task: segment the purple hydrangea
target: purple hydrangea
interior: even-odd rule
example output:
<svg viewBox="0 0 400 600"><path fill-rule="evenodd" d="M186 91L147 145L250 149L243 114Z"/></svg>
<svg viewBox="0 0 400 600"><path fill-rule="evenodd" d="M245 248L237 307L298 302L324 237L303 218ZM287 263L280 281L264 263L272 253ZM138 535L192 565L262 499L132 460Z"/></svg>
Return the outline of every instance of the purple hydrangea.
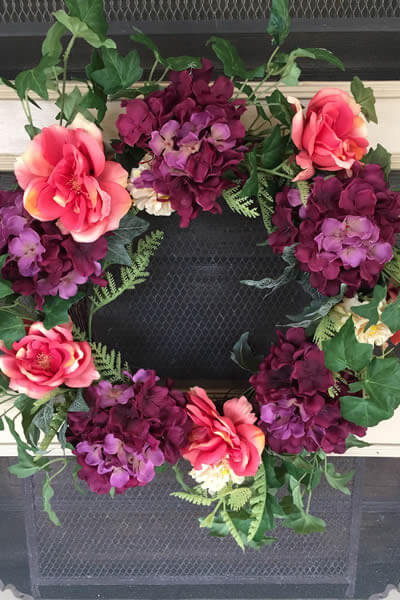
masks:
<svg viewBox="0 0 400 600"><path fill-rule="evenodd" d="M81 467L79 477L87 482L92 491L101 494L108 493L113 486L118 494L131 487L143 486L153 479L156 467L166 461L176 463L188 441L188 435L191 430L191 422L185 411L186 400L183 393L172 388L172 383L168 381L166 386L159 385L159 380L154 371L141 369L131 377L133 383L113 386L110 382L104 381L86 390L86 399L90 412L68 413L68 423L67 438L74 446L74 453Z"/></svg>
<svg viewBox="0 0 400 600"><path fill-rule="evenodd" d="M32 218L25 211L23 205L23 192L19 191L4 191L0 190L0 253L3 253L7 248L8 240L13 236L19 236L22 232L25 226L29 224Z"/></svg>
<svg viewBox="0 0 400 600"><path fill-rule="evenodd" d="M275 252L281 253L285 247L297 243L296 254L301 269L310 273L310 283L324 295L331 296L338 294L342 283L348 285L348 295L352 294L362 287L372 290L385 264L392 259L396 235L400 230L400 193L389 190L385 182L384 174L380 166L357 163L352 168L353 175L349 177L316 177L313 184L305 207L301 203L298 192L286 188L276 196L276 211L272 221L276 228L269 238L269 242Z"/></svg>
<svg viewBox="0 0 400 600"><path fill-rule="evenodd" d="M346 420L341 416L339 396L332 398L327 391L335 383L332 374L325 366L323 353L316 344L307 341L304 328L291 328L285 335L277 330L278 342L272 346L270 353L250 380L256 391L256 399L260 406L260 420L258 424L266 436L266 442L275 452L297 454L304 449L314 452L321 448L326 452L344 453L346 449L346 439L350 433L360 436L364 436L367 430ZM347 383L341 382L340 395L351 395Z"/></svg>

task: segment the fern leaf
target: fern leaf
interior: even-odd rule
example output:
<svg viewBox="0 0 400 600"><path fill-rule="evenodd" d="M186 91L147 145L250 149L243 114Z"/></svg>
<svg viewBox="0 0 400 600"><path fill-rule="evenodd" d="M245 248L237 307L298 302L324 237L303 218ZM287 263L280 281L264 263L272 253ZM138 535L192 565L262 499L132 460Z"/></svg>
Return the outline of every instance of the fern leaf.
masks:
<svg viewBox="0 0 400 600"><path fill-rule="evenodd" d="M296 185L300 194L301 201L304 206L306 206L309 193L310 193L310 186L308 182L306 181L298 181L297 180Z"/></svg>
<svg viewBox="0 0 400 600"><path fill-rule="evenodd" d="M122 361L120 352L113 349L109 352L108 347L100 343L91 342L90 345L92 352L92 356L96 367L102 377L108 380L112 383L118 383L124 381L125 379L122 373ZM124 363L124 369L128 364ZM129 370L129 368L125 369Z"/></svg>
<svg viewBox="0 0 400 600"><path fill-rule="evenodd" d="M240 197L242 189L241 185L236 187L224 190L223 194L222 192L223 197L231 210L248 218L257 218L259 215L257 208L254 205L253 199L249 197Z"/></svg>
<svg viewBox="0 0 400 600"><path fill-rule="evenodd" d="M93 294L90 299L93 306L93 314L98 310L113 301L128 289L133 289L138 285L144 282L149 277L149 272L146 270L152 257L159 246L163 238L163 232L159 231L154 231L143 239L139 240L136 252L131 254L132 262L132 266L122 266L120 270L120 282L118 285L112 273L106 273L107 281L107 287L94 286Z"/></svg>
<svg viewBox="0 0 400 600"><path fill-rule="evenodd" d="M258 182L258 194L257 198L260 208L261 214L263 221L265 229L270 233L273 231L274 227L272 223L272 217L274 213L275 209L275 204L274 199L270 193L269 190L268 178L262 175L259 175Z"/></svg>
<svg viewBox="0 0 400 600"><path fill-rule="evenodd" d="M244 507L244 506L250 498L252 494L251 489L247 487L239 487L232 490L228 498L228 504L232 510L237 511Z"/></svg>
<svg viewBox="0 0 400 600"><path fill-rule="evenodd" d="M213 498L205 497L206 496L197 495L185 492L173 492L171 495L196 505L207 506L211 506L215 500Z"/></svg>
<svg viewBox="0 0 400 600"><path fill-rule="evenodd" d="M244 544L237 529L236 528L227 510L226 509L225 505L224 505L221 510L221 514L226 525L227 525L229 532L232 536L236 542L243 551L245 550Z"/></svg>
<svg viewBox="0 0 400 600"><path fill-rule="evenodd" d="M314 341L321 349L323 342L335 336L341 328L341 324L334 318L331 311L322 318L317 327L314 334Z"/></svg>
<svg viewBox="0 0 400 600"><path fill-rule="evenodd" d="M267 493L267 483L265 467L262 460L255 476L252 486L252 496L250 500L251 510L250 509L251 522L248 534L248 541L252 540L256 534L260 526L265 508Z"/></svg>

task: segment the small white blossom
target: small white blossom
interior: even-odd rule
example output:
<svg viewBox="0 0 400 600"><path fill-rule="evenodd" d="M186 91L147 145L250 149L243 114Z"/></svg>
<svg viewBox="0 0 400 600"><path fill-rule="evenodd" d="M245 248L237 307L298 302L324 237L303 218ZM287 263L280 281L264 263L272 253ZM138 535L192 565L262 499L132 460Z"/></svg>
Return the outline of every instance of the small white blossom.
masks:
<svg viewBox="0 0 400 600"><path fill-rule="evenodd" d="M201 486L202 488L208 490L209 494L214 494L222 490L228 483L239 484L243 483L244 477L236 475L230 467L228 462L225 458L215 465L202 465L201 469L192 469L189 473Z"/></svg>
<svg viewBox="0 0 400 600"><path fill-rule="evenodd" d="M152 187L148 188L142 188L136 187L133 183L135 179L139 178L143 171L151 168L151 155L146 155L137 168L132 169L127 188L133 200L133 204L137 209L141 211L143 210L149 214L159 216L170 216L174 211L166 197L160 202L161 197Z"/></svg>
<svg viewBox="0 0 400 600"><path fill-rule="evenodd" d="M352 307L368 304L369 300L366 300L362 302L359 300L356 294L353 298L346 298L341 302L336 305L333 309L336 315L340 315L342 323L343 325L351 315L353 319L356 338L361 343L368 343L372 345L381 346L385 345L387 341L393 334L387 325L380 320L366 329L365 328L369 320L353 312ZM378 304L378 315L381 316L383 311L387 304L385 299Z"/></svg>

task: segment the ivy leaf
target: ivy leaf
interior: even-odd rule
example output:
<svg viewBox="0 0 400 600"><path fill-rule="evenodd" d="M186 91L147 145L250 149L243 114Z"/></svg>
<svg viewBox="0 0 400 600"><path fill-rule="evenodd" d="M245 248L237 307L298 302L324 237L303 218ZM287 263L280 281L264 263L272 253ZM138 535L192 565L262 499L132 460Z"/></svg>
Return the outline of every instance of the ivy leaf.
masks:
<svg viewBox="0 0 400 600"><path fill-rule="evenodd" d="M354 330L354 324L351 316L340 330L336 336L324 342L323 347L325 362L326 367L333 372L339 372L348 368L354 371L359 371L365 367L371 359L373 350L373 346L370 344L359 343L356 338Z"/></svg>
<svg viewBox="0 0 400 600"><path fill-rule="evenodd" d="M373 89L369 87L365 87L362 81L355 75L351 83L351 91L357 103L361 105L362 111L368 122L378 123L377 117L375 109L375 99Z"/></svg>
<svg viewBox="0 0 400 600"><path fill-rule="evenodd" d="M83 394L82 389L78 389L78 390L74 399L72 403L68 408L68 412L89 412L89 408L84 398Z"/></svg>
<svg viewBox="0 0 400 600"><path fill-rule="evenodd" d="M308 48L304 49L309 55L311 54L313 59L324 61L334 65L344 72L345 67L342 61L329 50L322 48Z"/></svg>
<svg viewBox="0 0 400 600"><path fill-rule="evenodd" d="M32 91L38 94L38 96L48 101L48 91L47 86L48 74L47 69L58 64L58 58L53 56L45 55L42 58L39 64L35 68L23 71L16 76L15 83L15 88L20 99L24 99L26 96L28 91Z"/></svg>
<svg viewBox="0 0 400 600"><path fill-rule="evenodd" d="M92 79L103 88L106 94L112 94L122 89L129 88L135 82L141 78L143 71L140 65L140 58L136 50L132 50L124 57L119 55L118 50L108 49L102 50L102 55L104 63L104 68L92 73Z"/></svg>
<svg viewBox="0 0 400 600"><path fill-rule="evenodd" d="M87 119L91 121L95 121L99 124L103 121L107 108L107 96L101 91L100 93L89 90L82 98L78 108L78 112L82 113ZM97 118L95 118L91 112L87 109L93 109L97 110Z"/></svg>
<svg viewBox="0 0 400 600"><path fill-rule="evenodd" d="M53 13L53 15L57 21L66 27L72 34L78 38L84 39L88 44L96 48L104 47L111 49L116 48L115 42L109 38L105 38L97 33L78 17L68 15L64 10L59 10Z"/></svg>
<svg viewBox="0 0 400 600"><path fill-rule="evenodd" d="M197 69L201 68L201 59L196 57L188 56L180 56L176 57L171 57L161 60L164 66L177 71L182 71L188 69Z"/></svg>
<svg viewBox="0 0 400 600"><path fill-rule="evenodd" d="M290 27L290 20L288 6L288 0L272 0L271 11L269 21L267 28L267 32L272 36L274 44L278 46L282 45L288 35Z"/></svg>
<svg viewBox="0 0 400 600"><path fill-rule="evenodd" d="M353 447L357 447L362 448L371 446L371 444L362 440L361 440L354 435L350 433L346 439L346 449L349 449Z"/></svg>
<svg viewBox="0 0 400 600"><path fill-rule="evenodd" d="M326 523L321 519L304 512L298 512L290 515L281 523L286 527L292 529L299 534L308 534L312 533L317 532L321 533L325 531L326 527Z"/></svg>
<svg viewBox="0 0 400 600"><path fill-rule="evenodd" d="M67 31L66 27L59 22L55 22L49 29L45 38L42 44L41 51L43 56L48 55L56 58L60 57L63 51L61 40Z"/></svg>
<svg viewBox="0 0 400 600"><path fill-rule="evenodd" d="M379 359L374 356L367 369L365 377L360 383L362 383L364 392L363 397L347 396L340 398L341 410L342 416L346 419L354 423L363 427L369 427L377 425L381 421L392 417L396 408L400 405L400 388L398 383L400 379L400 364L396 358L391 358Z"/></svg>
<svg viewBox="0 0 400 600"><path fill-rule="evenodd" d="M44 480L42 489L43 509L47 514L51 522L56 526L60 526L61 524L58 518L51 505L51 500L54 495L54 491L51 485L49 476L46 471L46 476Z"/></svg>
<svg viewBox="0 0 400 600"><path fill-rule="evenodd" d="M104 13L104 4L103 0L65 0L65 3L73 17L77 17L101 37L106 37L108 26Z"/></svg>
<svg viewBox="0 0 400 600"><path fill-rule="evenodd" d="M42 309L42 311L45 315L43 323L47 330L57 325L63 324L69 321L69 316L68 312L71 306L85 296L85 294L81 289L74 297L67 299L63 299L58 296L47 296Z"/></svg>
<svg viewBox="0 0 400 600"><path fill-rule="evenodd" d="M291 127L292 121L294 115L294 111L284 95L277 88L267 99L268 106L273 117L289 128Z"/></svg>
<svg viewBox="0 0 400 600"><path fill-rule="evenodd" d="M313 322L322 318L328 314L332 307L341 301L347 288L346 284L341 284L340 292L337 296L331 297L327 297L323 296L312 299L311 303L300 313L293 315L287 315L285 316L293 322L288 325L290 327L299 327L306 328L310 326Z"/></svg>
<svg viewBox="0 0 400 600"><path fill-rule="evenodd" d="M11 347L12 342L19 340L25 335L25 328L22 319L18 316L2 310L0 308L0 337L4 342L7 348Z"/></svg>
<svg viewBox="0 0 400 600"><path fill-rule="evenodd" d="M149 228L149 223L143 219L132 214L128 214L120 221L120 226L108 239L108 251L105 260L107 265L114 264L126 265L130 266L133 264L125 246L130 243L136 238L144 233Z"/></svg>
<svg viewBox="0 0 400 600"><path fill-rule="evenodd" d="M151 50L156 59L161 63L162 62L162 58L158 48L151 38L145 34L139 29L133 26L134 32L130 37L131 40L138 43L143 45Z"/></svg>
<svg viewBox="0 0 400 600"><path fill-rule="evenodd" d="M257 161L256 150L255 147L252 151L247 154L247 159L249 167L249 176L247 180L242 189L242 191L239 197L248 198L246 197L256 196L258 193L258 184Z"/></svg>
<svg viewBox="0 0 400 600"><path fill-rule="evenodd" d="M348 472L343 474L336 472L335 468L333 464L329 463L325 472L325 476L328 483L331 487L338 490L347 495L351 495L351 492L347 485L352 479L354 475L354 471Z"/></svg>
<svg viewBox="0 0 400 600"><path fill-rule="evenodd" d="M12 283L7 280L1 280L0 278L0 298L3 298L13 294L14 292L12 289L11 284ZM7 258L7 255L3 255L1 256L0 257L0 272L3 267L5 262Z"/></svg>
<svg viewBox="0 0 400 600"><path fill-rule="evenodd" d="M373 297L369 303L364 305L352 307L351 311L362 317L368 319L368 322L365 327L366 329L373 325L377 323L379 319L379 315L378 308L380 303L386 296L387 289L386 286L376 285L373 291Z"/></svg>
<svg viewBox="0 0 400 600"><path fill-rule="evenodd" d="M288 140L288 136L281 136L281 130L279 125L276 125L272 130L269 136L265 137L262 148L261 161L263 168L271 169L279 164L282 160Z"/></svg>
<svg viewBox="0 0 400 600"><path fill-rule="evenodd" d="M64 105L61 97L57 98L56 105L61 109L63 106L63 115L68 123L71 123L76 115L79 111L79 107L82 100L82 95L78 87L76 85L69 94L64 94Z"/></svg>
<svg viewBox="0 0 400 600"><path fill-rule="evenodd" d="M248 342L249 332L245 332L234 345L230 356L232 361L236 364L241 368L252 372L256 372L260 365L263 360L263 355L255 355Z"/></svg>
<svg viewBox="0 0 400 600"><path fill-rule="evenodd" d="M364 164L377 164L381 166L385 175L385 179L387 182L391 171L391 155L382 145L378 143L375 149L370 148L368 152L361 160Z"/></svg>
<svg viewBox="0 0 400 600"><path fill-rule="evenodd" d="M54 402L50 401L45 404L34 416L31 422L43 432L47 433L53 417Z"/></svg>
<svg viewBox="0 0 400 600"><path fill-rule="evenodd" d="M396 301L392 303L387 305L382 313L381 319L389 328L392 332L396 332L400 330L400 294L396 300Z"/></svg>
<svg viewBox="0 0 400 600"><path fill-rule="evenodd" d="M213 36L208 40L207 44L211 44L212 49L224 66L224 74L228 77L239 77L242 79L246 79L263 78L265 71L265 67L263 65L252 70L246 70L245 65L236 48L231 42L223 38Z"/></svg>
<svg viewBox="0 0 400 600"><path fill-rule="evenodd" d="M301 73L301 68L297 65L295 61L289 61L285 70L282 74L281 81L284 85L291 86L298 86L299 80Z"/></svg>

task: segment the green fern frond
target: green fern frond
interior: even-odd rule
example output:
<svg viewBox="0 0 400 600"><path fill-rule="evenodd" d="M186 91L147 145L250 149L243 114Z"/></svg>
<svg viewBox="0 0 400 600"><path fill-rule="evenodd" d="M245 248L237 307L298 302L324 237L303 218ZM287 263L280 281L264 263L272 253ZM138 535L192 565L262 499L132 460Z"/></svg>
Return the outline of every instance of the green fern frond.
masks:
<svg viewBox="0 0 400 600"><path fill-rule="evenodd" d="M309 193L310 193L310 184L306 181L298 181L297 180L296 185L299 191L301 200L303 205L306 206Z"/></svg>
<svg viewBox="0 0 400 600"><path fill-rule="evenodd" d="M102 378L106 379L114 384L126 380L122 373L124 370L128 370L128 366L126 362L122 366L121 354L113 348L110 352L107 347L99 342L99 343L92 342L90 345L92 352L92 356L96 367Z"/></svg>
<svg viewBox="0 0 400 600"><path fill-rule="evenodd" d="M275 211L275 203L274 199L270 193L269 190L268 178L260 173L258 179L258 193L257 198L260 208L261 214L263 221L265 229L270 233L273 231L274 227L272 223L272 217Z"/></svg>
<svg viewBox="0 0 400 600"><path fill-rule="evenodd" d="M265 466L262 460L255 476L251 489L252 495L250 502L251 509L250 510L251 522L248 534L248 541L252 540L256 534L260 526L265 508L267 495L267 484Z"/></svg>
<svg viewBox="0 0 400 600"><path fill-rule="evenodd" d="M225 504L221 509L221 514L226 525L227 525L229 532L232 536L236 542L243 551L245 550L244 544L237 529L236 528L227 510L226 509Z"/></svg>
<svg viewBox="0 0 400 600"><path fill-rule="evenodd" d="M257 208L254 205L254 200L250 197L240 197L242 189L241 185L236 187L224 190L222 194L223 197L231 210L248 218L257 218L259 215Z"/></svg>
<svg viewBox="0 0 400 600"><path fill-rule="evenodd" d="M322 318L317 327L314 334L314 341L321 349L323 342L334 337L339 331L342 325L338 320L336 320L331 310L329 313Z"/></svg>
<svg viewBox="0 0 400 600"><path fill-rule="evenodd" d="M74 341L86 341L87 337L86 333L74 324L73 325L72 333Z"/></svg>
<svg viewBox="0 0 400 600"><path fill-rule="evenodd" d="M385 264L383 271L388 277L392 279L398 284L400 284L400 249L395 247L393 250L393 257L391 261Z"/></svg>
<svg viewBox="0 0 400 600"><path fill-rule="evenodd" d="M109 271L106 275L108 284L104 287L96 286L90 299L93 307L93 314L98 310L113 301L128 289L133 289L138 285L144 282L149 277L149 272L146 270L152 257L162 241L164 234L160 231L154 231L143 239L139 240L136 251L131 255L132 259L132 266L122 266L120 270L120 282L118 285L114 277Z"/></svg>
<svg viewBox="0 0 400 600"><path fill-rule="evenodd" d="M251 489L247 487L239 487L232 490L228 498L228 504L233 511L239 511L247 503L250 498L252 494Z"/></svg>
<svg viewBox="0 0 400 600"><path fill-rule="evenodd" d="M215 499L199 495L183 492L177 491L179 492L173 492L171 495L196 505L207 506L211 506L215 500Z"/></svg>

